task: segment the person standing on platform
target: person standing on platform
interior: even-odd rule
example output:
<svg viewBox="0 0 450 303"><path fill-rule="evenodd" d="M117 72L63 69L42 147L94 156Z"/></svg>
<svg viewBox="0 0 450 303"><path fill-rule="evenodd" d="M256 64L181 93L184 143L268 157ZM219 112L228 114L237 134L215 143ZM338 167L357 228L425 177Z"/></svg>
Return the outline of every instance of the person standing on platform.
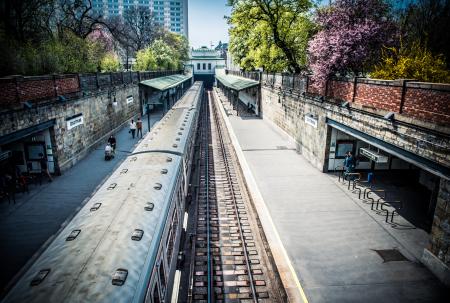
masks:
<svg viewBox="0 0 450 303"><path fill-rule="evenodd" d="M48 178L50 183L51 182L53 181L48 169L48 166L47 161L44 156L43 153L39 153L41 170L41 173L46 175Z"/></svg>
<svg viewBox="0 0 450 303"><path fill-rule="evenodd" d="M133 139L135 138L136 128L136 124L133 119L132 119L129 126L130 130L129 131L131 134Z"/></svg>
<svg viewBox="0 0 450 303"><path fill-rule="evenodd" d="M355 167L355 160L353 156L351 151L348 151L346 157L344 161L344 167L346 170L346 174L351 173L352 173Z"/></svg>
<svg viewBox="0 0 450 303"><path fill-rule="evenodd" d="M137 130L137 134L138 138L140 136L141 139L143 135L142 134L142 124L143 126L141 118L139 117L136 123Z"/></svg>

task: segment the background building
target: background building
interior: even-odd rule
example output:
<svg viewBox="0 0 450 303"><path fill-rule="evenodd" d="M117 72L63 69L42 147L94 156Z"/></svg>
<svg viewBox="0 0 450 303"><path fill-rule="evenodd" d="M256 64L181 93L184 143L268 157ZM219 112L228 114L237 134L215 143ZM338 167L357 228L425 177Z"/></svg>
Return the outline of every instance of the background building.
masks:
<svg viewBox="0 0 450 303"><path fill-rule="evenodd" d="M96 13L100 14L106 18L119 15L123 15L124 11L134 6L141 7L145 7L154 12L155 21L169 31L181 34L188 38L188 0L92 0L93 9Z"/></svg>
<svg viewBox="0 0 450 303"><path fill-rule="evenodd" d="M190 59L187 65L191 67L194 77L194 81L204 81L207 87L211 87L214 81L214 77L216 68L225 68L225 59L220 56L220 52L216 50L207 48L208 47L204 46L198 49L192 49L190 55Z"/></svg>

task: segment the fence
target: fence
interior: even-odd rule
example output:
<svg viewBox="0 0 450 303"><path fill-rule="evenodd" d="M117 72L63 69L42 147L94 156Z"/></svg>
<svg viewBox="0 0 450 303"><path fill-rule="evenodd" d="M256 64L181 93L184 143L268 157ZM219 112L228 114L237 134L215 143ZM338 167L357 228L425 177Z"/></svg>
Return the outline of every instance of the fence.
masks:
<svg viewBox="0 0 450 303"><path fill-rule="evenodd" d="M21 107L24 102L32 103L56 100L60 95L67 99L76 98L83 93L101 90L113 86L135 84L145 80L175 74L179 74L183 72L179 70L177 71L165 71L131 72L99 73L34 76L30 77L14 76L4 78L0 78L0 109L8 109Z"/></svg>
<svg viewBox="0 0 450 303"><path fill-rule="evenodd" d="M358 105L364 109L379 110L402 114L417 119L434 122L448 126L450 122L450 84L427 83L401 79L397 80L382 80L363 78L336 78L329 80L325 83L314 83L310 76L306 75L233 71L227 71L231 74L260 81L261 85L282 91L300 95L321 96L331 102L338 103L347 102Z"/></svg>

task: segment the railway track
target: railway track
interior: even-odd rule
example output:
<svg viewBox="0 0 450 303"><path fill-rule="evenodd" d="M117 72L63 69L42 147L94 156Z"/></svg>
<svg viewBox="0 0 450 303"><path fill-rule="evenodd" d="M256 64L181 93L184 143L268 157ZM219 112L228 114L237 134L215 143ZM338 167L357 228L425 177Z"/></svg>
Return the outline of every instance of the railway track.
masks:
<svg viewBox="0 0 450 303"><path fill-rule="evenodd" d="M189 302L283 302L283 292L274 270L259 228L242 181L234 153L225 126L221 120L212 97L212 92L207 92L208 98L203 104L200 124L200 168L195 231L192 246L191 282L189 298Z"/></svg>

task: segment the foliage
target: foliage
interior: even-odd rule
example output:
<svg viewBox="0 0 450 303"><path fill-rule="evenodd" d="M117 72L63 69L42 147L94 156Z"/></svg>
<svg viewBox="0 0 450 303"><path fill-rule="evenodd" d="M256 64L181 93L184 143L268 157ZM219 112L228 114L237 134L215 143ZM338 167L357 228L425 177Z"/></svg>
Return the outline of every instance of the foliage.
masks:
<svg viewBox="0 0 450 303"><path fill-rule="evenodd" d="M100 68L102 72L115 72L119 71L121 67L119 59L116 54L112 53L107 53L102 59L100 63Z"/></svg>
<svg viewBox="0 0 450 303"><path fill-rule="evenodd" d="M442 55L434 56L430 50L420 44L417 40L411 47L406 47L402 46L398 48L394 47L385 49L383 52L382 61L380 64L376 65L374 71L369 75L373 78L390 79L413 79L426 82L450 83L450 72L446 67L445 59Z"/></svg>
<svg viewBox="0 0 450 303"><path fill-rule="evenodd" d="M357 74L362 72L377 62L383 45L389 46L393 43L393 39L395 31L395 26L390 17L389 12L389 6L382 0L336 0L332 5L318 10L316 19L321 29L311 41L308 48L314 79L320 82L326 80L332 75L338 73L345 74L350 73Z"/></svg>
<svg viewBox="0 0 450 303"><path fill-rule="evenodd" d="M230 28L230 50L236 62L246 69L253 69L259 67L272 71L281 71L286 69L298 73L306 68L306 50L308 41L314 31L315 27L308 14L308 10L312 7L312 2L308 0L229 0L228 4L232 6L232 13L229 19Z"/></svg>
<svg viewBox="0 0 450 303"><path fill-rule="evenodd" d="M10 57L8 62L2 62L2 72L7 73L13 72L17 74L34 75L53 73L94 72L99 71L100 59L104 56L105 52L102 44L78 37L71 32L67 32L59 39L53 38L43 42L37 46L31 43L21 44L17 44L17 42L10 42L8 49L15 47L15 50L9 54Z"/></svg>
<svg viewBox="0 0 450 303"><path fill-rule="evenodd" d="M187 38L182 35L174 33L165 30L160 32L160 38L177 53L177 58L180 62L184 62L188 60L189 58L189 43L187 39Z"/></svg>
<svg viewBox="0 0 450 303"><path fill-rule="evenodd" d="M160 69L176 69L180 67L179 55L174 48L170 47L166 42L161 39L157 39L159 40L154 41L150 47L155 58L157 67Z"/></svg>
<svg viewBox="0 0 450 303"><path fill-rule="evenodd" d="M447 67L450 67L450 35L447 33L450 28L450 1L446 0L414 0L409 3L405 9L400 10L400 16L399 21L402 32L403 42L406 46L411 47L417 42L428 47L433 54L442 54L447 60Z"/></svg>
<svg viewBox="0 0 450 303"><path fill-rule="evenodd" d="M149 48L145 48L147 49L140 50L137 52L136 57L136 63L134 67L134 70L141 71L145 71L154 70L156 67L156 60L154 55L151 49Z"/></svg>

